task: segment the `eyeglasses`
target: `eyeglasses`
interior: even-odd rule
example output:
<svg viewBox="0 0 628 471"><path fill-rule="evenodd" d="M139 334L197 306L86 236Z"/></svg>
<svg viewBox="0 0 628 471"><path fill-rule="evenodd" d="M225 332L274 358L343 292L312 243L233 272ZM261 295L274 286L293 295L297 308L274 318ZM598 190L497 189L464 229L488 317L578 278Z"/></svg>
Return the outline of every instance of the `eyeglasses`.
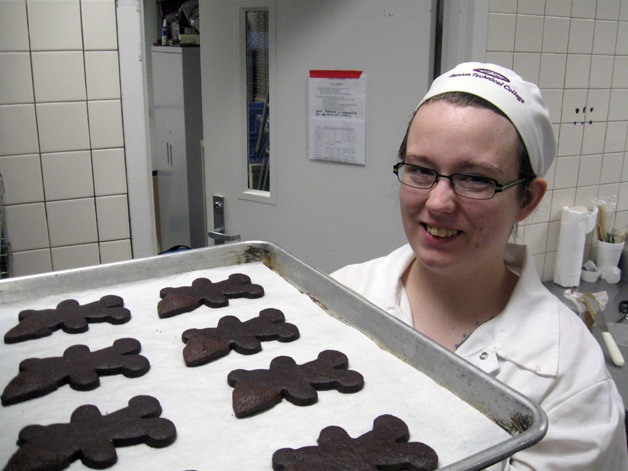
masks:
<svg viewBox="0 0 628 471"><path fill-rule="evenodd" d="M448 176L439 173L432 169L403 162L399 162L393 166L393 172L397 177L401 183L407 186L420 189L431 189L438 182L441 177L449 179L453 190L458 195L467 198L481 200L485 200L492 199L497 192L500 192L524 182L530 181L530 178L523 178L503 184L501 184L492 178L480 175L470 174L455 173Z"/></svg>

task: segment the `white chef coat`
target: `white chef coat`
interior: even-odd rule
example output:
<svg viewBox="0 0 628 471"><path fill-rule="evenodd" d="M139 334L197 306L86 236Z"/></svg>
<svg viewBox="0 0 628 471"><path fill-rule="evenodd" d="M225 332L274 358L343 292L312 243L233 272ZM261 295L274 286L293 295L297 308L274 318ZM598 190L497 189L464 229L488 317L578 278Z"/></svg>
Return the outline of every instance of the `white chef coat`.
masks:
<svg viewBox="0 0 628 471"><path fill-rule="evenodd" d="M492 470L549 470L628 471L628 463L623 401L607 369L601 348L579 317L543 286L524 246L509 244L506 256L508 267L520 277L510 300L502 313L477 328L455 352L462 357L537 403L547 413L549 424L547 434L539 443L514 455L511 459L488 468ZM333 273L332 277L360 294L393 316L412 326L412 315L401 277L415 257L410 245L405 245L386 256L363 263L345 267Z"/></svg>

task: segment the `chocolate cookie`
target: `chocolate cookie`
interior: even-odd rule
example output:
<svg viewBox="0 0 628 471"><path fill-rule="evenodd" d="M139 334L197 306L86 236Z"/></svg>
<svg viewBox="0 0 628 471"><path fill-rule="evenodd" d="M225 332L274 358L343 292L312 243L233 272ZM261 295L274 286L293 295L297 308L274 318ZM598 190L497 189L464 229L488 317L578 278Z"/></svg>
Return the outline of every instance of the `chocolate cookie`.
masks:
<svg viewBox="0 0 628 471"><path fill-rule="evenodd" d="M75 459L80 459L85 466L93 468L102 469L113 466L117 461L116 447L136 445L143 443L156 448L166 447L176 440L176 428L171 421L160 417L161 407L158 400L150 396L136 396L128 402L129 406L103 416L95 405L85 405L76 409L72 414L70 423L64 423L45 425L28 425L20 431L18 440L19 450L13 454L3 471L61 470L67 468Z"/></svg>
<svg viewBox="0 0 628 471"><path fill-rule="evenodd" d="M286 356L275 357L271 362L268 370L261 369L248 371L239 369L228 374L228 384L234 388L232 399L233 407L236 417L241 418L269 409L281 401L283 397L295 405L306 406L316 403L318 398L317 390L326 390L335 389L342 393L354 393L360 391L364 384L363 376L358 372L348 369L348 358L342 353L331 349L320 353L316 360L299 365L291 358Z"/></svg>
<svg viewBox="0 0 628 471"><path fill-rule="evenodd" d="M127 377L140 377L150 369L150 362L144 357L138 354L141 350L140 342L131 338L123 338L115 341L111 347L92 352L84 345L75 345L66 349L62 357L32 358L22 361L19 366L19 373L6 387L1 397L2 405L9 405L48 394L64 384L69 384L74 390L90 390L98 387L100 383L99 376L121 374Z"/></svg>
<svg viewBox="0 0 628 471"><path fill-rule="evenodd" d="M183 332L182 339L186 344L183 350L184 363L189 367L203 365L228 354L233 349L240 354L253 354L262 350L261 341L277 340L281 342L290 342L299 338L299 330L295 325L285 322L285 316L279 309L269 308L260 311L259 316L244 322L233 316L226 316L220 319L216 328L194 329L189 329Z"/></svg>
<svg viewBox="0 0 628 471"><path fill-rule="evenodd" d="M172 287L163 288L160 292L161 300L158 304L158 314L161 319L192 311L203 304L212 308L226 307L229 303L229 299L236 298L260 298L265 294L262 286L251 283L251 279L246 275L237 273L231 275L225 280L215 283L206 278L196 278L190 286Z"/></svg>
<svg viewBox="0 0 628 471"><path fill-rule="evenodd" d="M107 322L113 324L122 324L130 320L131 314L129 310L123 307L125 303L121 297L113 295L102 296L98 301L82 305L72 298L59 303L55 309L33 310L23 310L18 315L19 323L5 334L4 341L8 344L49 336L60 327L64 332L73 334L88 331L88 323Z"/></svg>
<svg viewBox="0 0 628 471"><path fill-rule="evenodd" d="M383 415L376 418L373 423L373 430L366 433L355 439L351 438L344 429L334 426L324 428L320 433L317 446L310 446L297 449L284 448L273 453L272 462L273 470L278 471L342 471L367 470L399 470L432 471L438 467L438 457L435 451L425 443L409 442L409 431L407 425L400 419L391 415Z"/></svg>

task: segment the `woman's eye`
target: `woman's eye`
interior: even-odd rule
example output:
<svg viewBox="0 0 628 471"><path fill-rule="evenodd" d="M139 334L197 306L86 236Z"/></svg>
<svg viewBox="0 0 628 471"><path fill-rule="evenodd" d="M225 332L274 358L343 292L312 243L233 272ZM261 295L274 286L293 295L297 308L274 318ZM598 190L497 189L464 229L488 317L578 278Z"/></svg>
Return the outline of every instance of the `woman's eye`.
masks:
<svg viewBox="0 0 628 471"><path fill-rule="evenodd" d="M458 175L458 183L467 187L474 188L478 188L490 186L492 184L492 180L490 178L478 175Z"/></svg>
<svg viewBox="0 0 628 471"><path fill-rule="evenodd" d="M418 178L427 178L432 177L434 173L430 169L419 167L409 167L408 169L411 175Z"/></svg>

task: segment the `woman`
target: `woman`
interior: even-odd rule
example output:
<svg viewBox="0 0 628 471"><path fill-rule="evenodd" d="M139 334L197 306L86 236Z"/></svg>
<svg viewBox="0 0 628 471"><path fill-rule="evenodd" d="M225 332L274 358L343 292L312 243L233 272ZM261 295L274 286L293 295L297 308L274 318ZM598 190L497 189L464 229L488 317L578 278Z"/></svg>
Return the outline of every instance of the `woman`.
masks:
<svg viewBox="0 0 628 471"><path fill-rule="evenodd" d="M541 442L491 469L520 470L628 470L623 402L605 366L602 350L577 315L544 288L524 247L508 243L516 224L529 216L539 204L548 187L543 177L555 157L555 141L548 112L537 87L507 69L491 64L465 63L436 79L411 120L399 152L400 162L393 168L401 183L399 196L402 218L408 244L384 257L338 270L332 276L401 320L538 403L549 417L548 432Z"/></svg>

